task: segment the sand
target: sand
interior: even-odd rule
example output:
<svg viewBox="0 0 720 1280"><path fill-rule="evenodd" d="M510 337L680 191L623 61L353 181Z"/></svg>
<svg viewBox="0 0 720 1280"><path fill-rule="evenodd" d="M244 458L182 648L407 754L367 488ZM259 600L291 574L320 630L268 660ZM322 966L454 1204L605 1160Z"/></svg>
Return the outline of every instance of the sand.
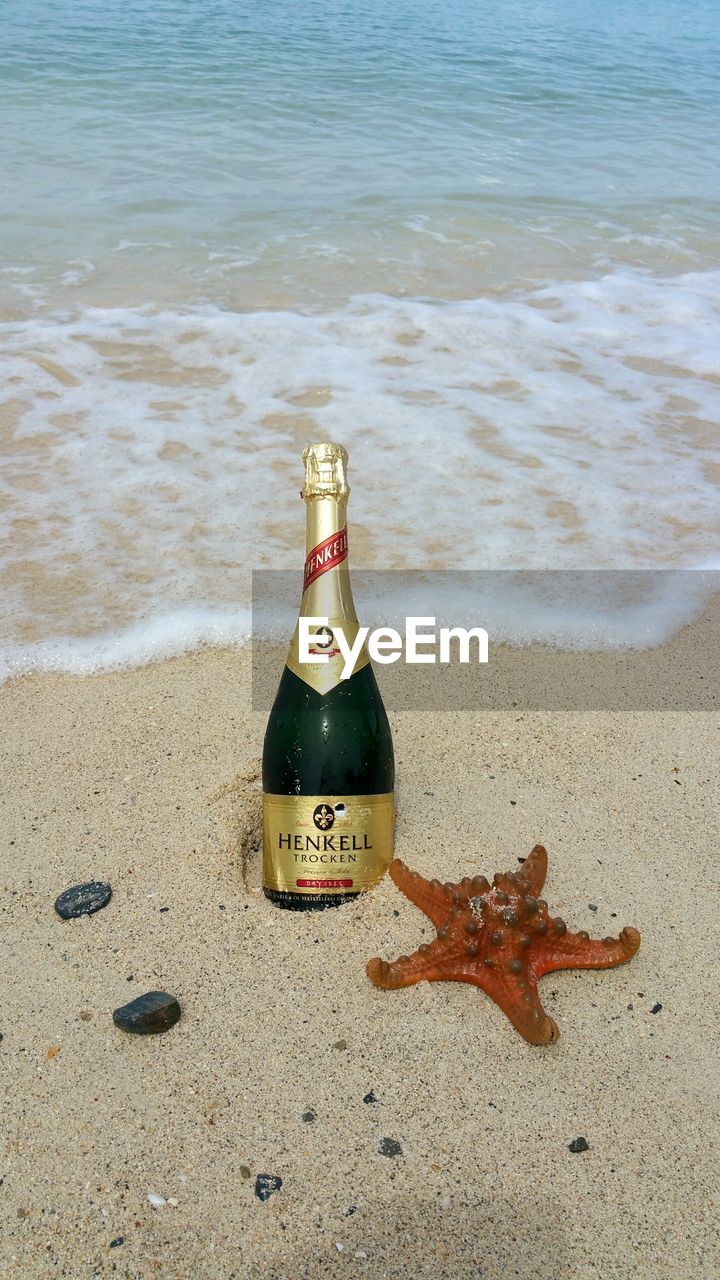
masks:
<svg viewBox="0 0 720 1280"><path fill-rule="evenodd" d="M0 1257L8 1275L203 1280L339 1277L624 1280L629 1276L708 1280L719 1273L712 1202L714 1180L717 904L712 897L717 855L718 714L711 712L392 712L399 780L398 854L420 871L446 879L513 867L540 840L551 853L546 895L551 910L600 937L633 923L643 932L640 954L613 972L566 972L543 979L541 993L563 1036L555 1046L531 1048L484 995L471 985L436 983L390 993L374 990L363 972L368 957L412 951L432 926L388 881L356 904L314 917L278 913L260 894L258 762L265 716L250 710L248 653L216 650L131 671L91 677L29 676L0 689L2 724L3 943L0 1066L4 1096ZM166 1036L133 1039L113 1027L112 1008L157 987L178 995L184 1017ZM113 901L94 917L63 923L52 909L58 891L92 877L111 881ZM283 1187L264 1204L253 1193L260 1172L280 1176ZM697 650L697 626L679 638L689 663ZM401 1155L380 1154L384 1137L401 1144ZM582 1135L590 1150L573 1155L567 1145Z"/></svg>

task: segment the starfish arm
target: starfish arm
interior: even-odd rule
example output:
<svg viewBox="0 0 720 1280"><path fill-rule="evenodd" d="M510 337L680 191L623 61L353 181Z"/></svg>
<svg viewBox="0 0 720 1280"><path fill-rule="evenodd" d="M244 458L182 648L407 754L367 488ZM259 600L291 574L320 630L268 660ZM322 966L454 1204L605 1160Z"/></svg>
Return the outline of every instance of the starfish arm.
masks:
<svg viewBox="0 0 720 1280"><path fill-rule="evenodd" d="M437 929L448 919L452 906L450 891L438 881L429 881L411 869L399 859L395 859L390 863L389 873L394 882L411 902L426 914Z"/></svg>
<svg viewBox="0 0 720 1280"><path fill-rule="evenodd" d="M409 986L425 980L458 980L473 981L473 978L466 974L463 962L467 957L459 948L457 958L448 952L447 944L436 940L429 944L424 944L409 956L402 956L391 962L385 961L378 957L370 960L366 966L366 973L375 986L389 990Z"/></svg>
<svg viewBox="0 0 720 1280"><path fill-rule="evenodd" d="M548 863L548 857L546 849L541 845L536 845L528 856L517 874L529 881L530 887L528 891L533 897L538 897L542 890L547 875Z"/></svg>
<svg viewBox="0 0 720 1280"><path fill-rule="evenodd" d="M505 1014L515 1029L531 1044L546 1044L559 1039L560 1033L558 1026L545 1012L538 993L536 983L531 981L520 987L516 978L491 972L488 978L479 983L490 997Z"/></svg>
<svg viewBox="0 0 720 1280"><path fill-rule="evenodd" d="M623 929L618 939L608 938L601 940L590 939L587 935L567 933L553 942L545 941L543 946L533 958L533 969L536 977L558 970L576 968L610 968L626 962L636 954L640 945L640 933L629 925Z"/></svg>

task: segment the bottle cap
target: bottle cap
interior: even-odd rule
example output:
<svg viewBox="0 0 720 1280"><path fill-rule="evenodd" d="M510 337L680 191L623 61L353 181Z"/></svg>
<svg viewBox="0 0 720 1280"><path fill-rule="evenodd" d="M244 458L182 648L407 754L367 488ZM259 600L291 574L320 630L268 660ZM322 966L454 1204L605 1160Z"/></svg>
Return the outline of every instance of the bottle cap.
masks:
<svg viewBox="0 0 720 1280"><path fill-rule="evenodd" d="M347 497L349 490L347 479L347 470L348 456L346 450L340 444L329 442L317 442L306 447L302 455L305 466L305 482L303 495L306 500L310 500L323 497Z"/></svg>

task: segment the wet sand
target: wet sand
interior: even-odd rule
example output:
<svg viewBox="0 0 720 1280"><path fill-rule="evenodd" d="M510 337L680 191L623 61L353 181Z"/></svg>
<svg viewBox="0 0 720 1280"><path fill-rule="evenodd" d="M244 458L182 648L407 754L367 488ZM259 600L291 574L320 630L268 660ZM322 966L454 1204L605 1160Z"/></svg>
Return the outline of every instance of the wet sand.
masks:
<svg viewBox="0 0 720 1280"><path fill-rule="evenodd" d="M436 983L390 993L374 990L363 973L367 958L411 952L433 928L388 880L360 902L312 918L279 913L260 894L258 763L265 716L250 709L248 653L212 650L141 669L93 677L31 676L2 687L3 943L0 1066L5 1101L0 1259L12 1277L126 1277L130 1280L312 1280L321 1277L625 1280L629 1276L706 1280L717 1273L714 1159L717 908L711 897L717 854L718 715L710 711L391 713L399 778L397 853L421 872L445 879L515 867L538 840L549 848L548 904L574 927L602 937L632 923L643 933L641 951L627 966L607 972L567 972L542 979L541 994L563 1037L544 1049L527 1046L493 1004L472 985ZM112 1009L150 988L173 991L184 1007L181 1022L164 1036L135 1039L113 1027ZM93 917L63 923L52 906L66 886L95 877L113 884L112 903ZM263 1204L254 1193L256 1176L281 1177L283 1186ZM697 625L680 636L689 663L697 651ZM394 1158L379 1151L385 1137L402 1147ZM590 1150L573 1155L568 1144L585 1136ZM596 680L611 678L598 659Z"/></svg>

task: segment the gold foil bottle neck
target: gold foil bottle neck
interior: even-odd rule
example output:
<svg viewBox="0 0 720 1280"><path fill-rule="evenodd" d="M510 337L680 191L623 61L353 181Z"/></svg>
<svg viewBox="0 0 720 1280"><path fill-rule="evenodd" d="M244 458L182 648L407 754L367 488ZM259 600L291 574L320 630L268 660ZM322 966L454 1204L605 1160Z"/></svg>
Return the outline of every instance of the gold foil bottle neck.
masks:
<svg viewBox="0 0 720 1280"><path fill-rule="evenodd" d="M350 492L347 480L348 454L340 444L329 442L319 442L310 445L304 450L302 456L305 467L305 481L303 496L307 501L327 497L346 498Z"/></svg>

